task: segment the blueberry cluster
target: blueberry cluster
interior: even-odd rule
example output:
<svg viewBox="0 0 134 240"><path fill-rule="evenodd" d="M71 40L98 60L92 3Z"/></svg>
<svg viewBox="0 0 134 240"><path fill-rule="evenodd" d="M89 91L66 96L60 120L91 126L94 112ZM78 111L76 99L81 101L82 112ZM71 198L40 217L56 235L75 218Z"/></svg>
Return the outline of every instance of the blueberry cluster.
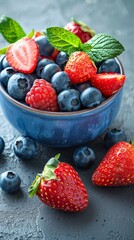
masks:
<svg viewBox="0 0 134 240"><path fill-rule="evenodd" d="M68 60L68 55L63 52L59 52L54 63L54 61L50 59L52 54L54 50L54 48L49 42L45 36L38 36L35 40L39 46L40 57L36 68L33 74L25 74L17 72L9 65L6 59L5 55L2 55L0 59L0 80L5 88L6 88L9 95L16 100L21 101L25 103L25 99L26 95L29 91L32 86L35 79L44 79L50 83L56 91L58 98L58 102L60 111L66 112L71 111L77 111L81 109L91 108L95 108L100 104L106 99L99 90L94 87L88 82L83 83L74 85L72 85L68 74L64 72L64 68ZM120 69L118 64L115 59L109 59L98 64L97 65L98 69L98 73L105 72L113 72L120 73Z"/></svg>

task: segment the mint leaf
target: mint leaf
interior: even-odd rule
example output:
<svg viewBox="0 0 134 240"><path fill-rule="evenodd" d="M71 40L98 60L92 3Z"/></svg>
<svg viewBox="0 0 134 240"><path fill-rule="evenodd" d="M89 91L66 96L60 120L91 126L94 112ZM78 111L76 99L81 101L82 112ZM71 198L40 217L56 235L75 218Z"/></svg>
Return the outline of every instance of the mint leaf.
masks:
<svg viewBox="0 0 134 240"><path fill-rule="evenodd" d="M0 32L3 36L9 43L13 43L15 42L21 38L25 36L26 36L26 34L18 22L14 20L13 19L6 16L3 16L0 20Z"/></svg>
<svg viewBox="0 0 134 240"><path fill-rule="evenodd" d="M27 37L32 38L33 37L35 32L33 28L29 34L27 34Z"/></svg>
<svg viewBox="0 0 134 240"><path fill-rule="evenodd" d="M7 50L9 46L7 46L5 47L0 49L0 54L6 54Z"/></svg>
<svg viewBox="0 0 134 240"><path fill-rule="evenodd" d="M61 27L51 27L46 29L46 35L48 39L52 45L53 46L57 49L57 50L67 52L65 53L70 54L70 49L72 53L72 48L76 50L74 51L78 51L82 49L82 43L81 41L76 35Z"/></svg>
<svg viewBox="0 0 134 240"><path fill-rule="evenodd" d="M97 34L87 42L92 46L92 47L90 51L86 50L86 51L93 61L97 62L111 58L113 58L119 55L125 50L123 46L118 40L111 36L107 34L103 33L101 34Z"/></svg>
<svg viewBox="0 0 134 240"><path fill-rule="evenodd" d="M87 52L89 52L92 48L92 46L88 43L84 43L82 46L82 51Z"/></svg>

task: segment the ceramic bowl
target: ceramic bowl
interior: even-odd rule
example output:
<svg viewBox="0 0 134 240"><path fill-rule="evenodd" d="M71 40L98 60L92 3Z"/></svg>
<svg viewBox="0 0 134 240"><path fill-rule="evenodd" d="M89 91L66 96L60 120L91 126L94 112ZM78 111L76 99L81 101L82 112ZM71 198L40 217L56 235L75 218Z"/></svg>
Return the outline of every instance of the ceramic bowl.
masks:
<svg viewBox="0 0 134 240"><path fill-rule="evenodd" d="M96 138L105 132L115 118L118 112L121 103L123 88L103 102L97 107L93 109L87 109L78 111L70 112L50 112L33 109L28 106L21 103L10 97L0 82L0 104L5 116L10 123L16 129L23 135L28 136L51 147L70 147L84 144ZM123 68L119 60L116 59L120 67L121 72L123 75Z"/></svg>

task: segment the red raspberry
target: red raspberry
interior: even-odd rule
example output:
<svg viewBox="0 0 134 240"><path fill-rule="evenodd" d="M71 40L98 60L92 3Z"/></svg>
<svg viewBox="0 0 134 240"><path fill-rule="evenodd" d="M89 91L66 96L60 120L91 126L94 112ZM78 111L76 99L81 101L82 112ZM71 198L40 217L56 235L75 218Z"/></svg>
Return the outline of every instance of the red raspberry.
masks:
<svg viewBox="0 0 134 240"><path fill-rule="evenodd" d="M48 111L52 111L57 112L59 110L57 97L55 89L54 89L50 83L43 79L36 79L32 87L28 93L27 94L25 99L26 103L30 105L30 107L42 110Z"/></svg>

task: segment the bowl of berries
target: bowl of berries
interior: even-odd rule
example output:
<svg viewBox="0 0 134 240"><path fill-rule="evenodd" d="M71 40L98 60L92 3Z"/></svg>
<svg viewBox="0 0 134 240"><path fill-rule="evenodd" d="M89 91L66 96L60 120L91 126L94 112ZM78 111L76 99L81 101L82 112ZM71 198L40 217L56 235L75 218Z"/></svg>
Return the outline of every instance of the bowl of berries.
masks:
<svg viewBox="0 0 134 240"><path fill-rule="evenodd" d="M81 30L81 35L77 36L70 27L72 23L67 27L51 27L46 29L45 33L42 31L38 32L34 31L27 35L16 21L7 17L3 17L3 21L9 29L7 37L3 30L3 36L10 42L9 46L0 50L1 55L0 66L0 101L1 107L7 119L22 135L30 137L51 147L69 147L83 144L92 140L104 133L115 118L118 112L122 98L123 86L126 79L122 65L118 57L124 50L122 44L115 38L105 33L97 34L91 29ZM10 27L12 22L17 26L14 31L19 28L19 34L14 36L10 35ZM81 37L85 32L89 35L89 39L85 38L86 42ZM82 23L77 22L75 25L82 29Z"/></svg>

